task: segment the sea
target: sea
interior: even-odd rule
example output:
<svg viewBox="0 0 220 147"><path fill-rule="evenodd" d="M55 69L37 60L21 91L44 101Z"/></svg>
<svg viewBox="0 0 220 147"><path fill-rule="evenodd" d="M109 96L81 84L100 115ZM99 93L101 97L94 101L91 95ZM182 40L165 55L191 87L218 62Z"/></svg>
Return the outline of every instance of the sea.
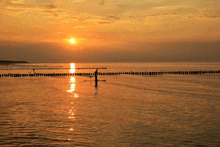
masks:
<svg viewBox="0 0 220 147"><path fill-rule="evenodd" d="M109 147L140 147L144 146L149 147L166 147L170 146L179 147L209 147L220 146L220 73L206 73L204 74L187 75L173 74L151 75L98 75L98 83L95 87L95 78L91 76L49 76L17 77L0 77L0 146L89 146L100 147L104 146ZM0 74L17 73L15 74L44 73L94 73L97 67L99 72L150 72L171 71L220 70L220 62L164 62L162 63L156 62L146 63L32 63L22 64L0 65ZM107 66L107 70L102 68Z"/></svg>

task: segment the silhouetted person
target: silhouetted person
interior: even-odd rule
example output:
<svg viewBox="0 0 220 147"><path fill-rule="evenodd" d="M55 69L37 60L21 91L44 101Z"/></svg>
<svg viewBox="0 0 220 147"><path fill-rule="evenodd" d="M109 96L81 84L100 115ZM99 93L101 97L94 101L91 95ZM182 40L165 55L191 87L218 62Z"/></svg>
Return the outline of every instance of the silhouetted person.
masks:
<svg viewBox="0 0 220 147"><path fill-rule="evenodd" d="M97 83L98 81L97 77L98 73L98 69L96 69L95 74L95 87L97 87Z"/></svg>

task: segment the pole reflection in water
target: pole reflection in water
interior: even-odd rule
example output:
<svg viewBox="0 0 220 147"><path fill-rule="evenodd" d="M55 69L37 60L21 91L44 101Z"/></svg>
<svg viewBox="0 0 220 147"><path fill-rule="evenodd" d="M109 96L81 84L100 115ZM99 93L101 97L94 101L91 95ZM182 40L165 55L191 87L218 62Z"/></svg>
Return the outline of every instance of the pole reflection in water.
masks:
<svg viewBox="0 0 220 147"><path fill-rule="evenodd" d="M95 91L94 96L95 98L98 94L98 87L95 87Z"/></svg>
<svg viewBox="0 0 220 147"><path fill-rule="evenodd" d="M66 91L72 94L71 99L72 97L71 102L71 107L68 113L69 113L69 119L73 121L75 121L75 111L76 111L74 107L74 99L77 98L78 98L78 94L76 92L75 94L76 81L75 77L70 77L70 82L69 80L70 85L70 89ZM75 71L75 64L73 63L70 64L70 68L69 72L71 73L75 73L76 69ZM71 128L68 130L73 131L74 131L74 128ZM68 140L70 140L69 138Z"/></svg>

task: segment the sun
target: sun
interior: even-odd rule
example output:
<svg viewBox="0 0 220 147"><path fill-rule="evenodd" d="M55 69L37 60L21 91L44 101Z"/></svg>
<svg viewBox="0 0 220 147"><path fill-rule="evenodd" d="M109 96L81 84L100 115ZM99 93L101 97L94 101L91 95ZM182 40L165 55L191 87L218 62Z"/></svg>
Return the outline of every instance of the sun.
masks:
<svg viewBox="0 0 220 147"><path fill-rule="evenodd" d="M72 38L68 41L70 41L70 43L74 44L76 42L74 38Z"/></svg>

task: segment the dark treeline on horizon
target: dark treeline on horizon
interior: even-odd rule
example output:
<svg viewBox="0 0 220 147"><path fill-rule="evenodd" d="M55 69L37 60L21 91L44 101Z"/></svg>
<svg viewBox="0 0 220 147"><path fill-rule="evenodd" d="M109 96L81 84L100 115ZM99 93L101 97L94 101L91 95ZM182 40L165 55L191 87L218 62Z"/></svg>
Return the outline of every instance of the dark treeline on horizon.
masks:
<svg viewBox="0 0 220 147"><path fill-rule="evenodd" d="M26 61L16 61L4 60L0 60L0 64L5 64L18 63L29 63Z"/></svg>

